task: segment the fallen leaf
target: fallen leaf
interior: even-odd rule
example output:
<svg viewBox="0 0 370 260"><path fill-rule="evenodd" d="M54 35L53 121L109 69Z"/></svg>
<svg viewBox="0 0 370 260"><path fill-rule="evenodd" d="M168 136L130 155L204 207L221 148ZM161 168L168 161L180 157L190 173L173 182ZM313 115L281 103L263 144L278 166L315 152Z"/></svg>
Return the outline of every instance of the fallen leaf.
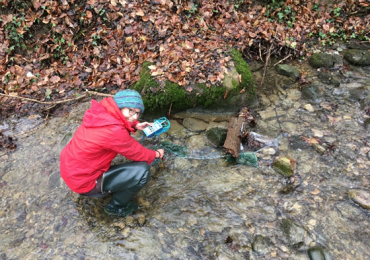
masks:
<svg viewBox="0 0 370 260"><path fill-rule="evenodd" d="M53 83L56 83L60 81L60 77L58 76L55 76L51 77L49 81Z"/></svg>
<svg viewBox="0 0 370 260"><path fill-rule="evenodd" d="M145 15L143 11L144 10L138 9L140 10L136 11L136 15L139 16L144 16Z"/></svg>

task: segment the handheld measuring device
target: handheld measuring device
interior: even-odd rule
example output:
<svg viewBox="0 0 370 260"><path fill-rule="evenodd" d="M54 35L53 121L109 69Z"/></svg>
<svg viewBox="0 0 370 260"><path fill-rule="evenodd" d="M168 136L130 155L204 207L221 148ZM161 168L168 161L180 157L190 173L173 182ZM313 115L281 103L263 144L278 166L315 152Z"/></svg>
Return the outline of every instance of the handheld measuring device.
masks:
<svg viewBox="0 0 370 260"><path fill-rule="evenodd" d="M147 137L151 138L159 135L165 132L167 132L170 127L170 123L168 119L165 117L160 118L155 120L154 119L153 126L149 126L143 129L143 131Z"/></svg>

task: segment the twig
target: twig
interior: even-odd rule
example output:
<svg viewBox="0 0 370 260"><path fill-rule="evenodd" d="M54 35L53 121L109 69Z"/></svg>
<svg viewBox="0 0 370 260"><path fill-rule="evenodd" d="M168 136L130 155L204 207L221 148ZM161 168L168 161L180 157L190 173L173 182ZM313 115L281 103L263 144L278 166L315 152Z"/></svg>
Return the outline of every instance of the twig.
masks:
<svg viewBox="0 0 370 260"><path fill-rule="evenodd" d="M273 65L275 66L280 63L282 62L291 56L291 54L290 54L284 58Z"/></svg>
<svg viewBox="0 0 370 260"><path fill-rule="evenodd" d="M261 53L261 43L259 43L259 53L261 61L263 62L262 56Z"/></svg>
<svg viewBox="0 0 370 260"><path fill-rule="evenodd" d="M29 101L38 103L43 104L50 104L54 105L78 100L86 97L88 94L93 95L104 96L109 97L113 97L113 95L100 93L91 91L86 91L86 93L79 96L75 98L57 101L40 101L35 99L25 98L27 97L15 96L9 95L0 93L0 96L3 96L12 98L16 98ZM49 108L50 109L53 107Z"/></svg>
<svg viewBox="0 0 370 260"><path fill-rule="evenodd" d="M269 48L268 53L266 57L266 61L265 63L263 76L260 84L260 88L263 85L267 70L267 67L270 59L272 44L271 44Z"/></svg>

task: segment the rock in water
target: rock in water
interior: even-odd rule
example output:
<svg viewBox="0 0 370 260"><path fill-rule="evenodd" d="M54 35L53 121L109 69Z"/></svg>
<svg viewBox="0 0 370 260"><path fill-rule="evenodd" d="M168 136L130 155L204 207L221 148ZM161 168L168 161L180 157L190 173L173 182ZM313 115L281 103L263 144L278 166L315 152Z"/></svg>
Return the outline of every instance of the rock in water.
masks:
<svg viewBox="0 0 370 260"><path fill-rule="evenodd" d="M326 260L325 253L323 249L319 247L313 247L309 249L308 248L308 252L310 259L311 260Z"/></svg>
<svg viewBox="0 0 370 260"><path fill-rule="evenodd" d="M348 193L349 197L357 204L361 206L361 207L365 209L370 210L370 195L369 193L362 190L350 190Z"/></svg>

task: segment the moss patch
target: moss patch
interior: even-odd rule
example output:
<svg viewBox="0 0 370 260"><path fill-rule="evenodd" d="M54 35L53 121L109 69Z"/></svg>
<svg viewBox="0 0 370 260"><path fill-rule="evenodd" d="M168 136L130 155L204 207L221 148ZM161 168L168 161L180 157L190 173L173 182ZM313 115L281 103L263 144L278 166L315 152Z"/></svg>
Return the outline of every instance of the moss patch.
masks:
<svg viewBox="0 0 370 260"><path fill-rule="evenodd" d="M159 84L150 74L150 70L148 67L152 64L149 62L144 62L142 68L139 81L134 84L132 88L138 91L142 96L146 110L153 111L157 111L164 108L168 108L172 103L172 109L179 110L201 105L208 107L212 105L218 105L220 103L226 106L232 104L240 103L241 94L239 94L240 90L245 89L245 94L247 94L247 100L256 100L255 85L248 65L243 59L242 55L236 50L232 50L231 54L233 57L236 70L241 75L242 79L241 83L234 79L232 81L232 89L228 91L227 98L233 101L231 103L224 99L223 98L226 91L224 86L218 86L214 85L208 88L206 84L196 84L192 86L193 90L190 92L186 91L185 88L167 80L164 84Z"/></svg>
<svg viewBox="0 0 370 260"><path fill-rule="evenodd" d="M241 76L242 79L241 82L237 88L239 91L243 89L245 89L245 90L248 94L247 100L249 101L253 101L257 98L255 88L255 83L252 77L252 74L248 65L244 59L243 58L241 53L235 49L233 49L231 53L232 53L233 58L236 69Z"/></svg>

